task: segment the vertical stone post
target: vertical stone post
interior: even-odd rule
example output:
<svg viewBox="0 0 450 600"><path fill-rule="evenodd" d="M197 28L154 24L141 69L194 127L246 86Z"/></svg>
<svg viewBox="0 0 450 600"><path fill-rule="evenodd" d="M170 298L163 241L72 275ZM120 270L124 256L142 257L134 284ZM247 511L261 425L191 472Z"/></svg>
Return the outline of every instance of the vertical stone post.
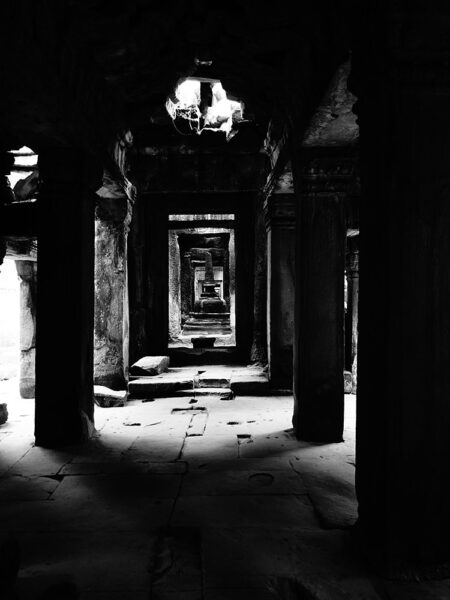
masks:
<svg viewBox="0 0 450 600"><path fill-rule="evenodd" d="M274 387L292 389L293 368L294 310L295 276L295 194L281 193L274 193L266 199L265 208L267 239L267 341L270 384Z"/></svg>
<svg viewBox="0 0 450 600"><path fill-rule="evenodd" d="M301 439L316 442L341 442L343 433L344 403L343 371L344 367L344 286L346 226L345 217L344 195L340 189L340 180L343 167L339 161L320 156L308 158L305 151L303 155L303 169L297 164L294 173L294 183L297 197L296 248L296 267L294 361L294 411L293 422L296 434Z"/></svg>
<svg viewBox="0 0 450 600"><path fill-rule="evenodd" d="M357 373L356 375L357 359L358 327L358 310L359 288L359 260L358 237L347 237L346 271L347 283L347 309L345 327L345 368L352 373L352 393L356 393Z"/></svg>
<svg viewBox="0 0 450 600"><path fill-rule="evenodd" d="M450 470L450 204L449 200L450 104L450 80L447 63L450 10L442 5L429 21L428 6L419 4L413 15L397 6L383 10L365 10L354 54L353 88L358 98L357 106L361 136L360 295L359 328L357 438L357 492L359 504L358 533L363 544L374 560L392 576L411 577L448 577L450 573ZM383 388L376 384L381 368Z"/></svg>
<svg viewBox="0 0 450 600"><path fill-rule="evenodd" d="M2 217L1 210L3 206L7 205L13 201L14 201L14 193L9 183L8 176L14 163L14 157L8 152L2 149L0 151L0 220ZM6 253L6 244L4 238L0 235L0 266L3 262Z"/></svg>
<svg viewBox="0 0 450 600"><path fill-rule="evenodd" d="M96 385L102 385L115 389L125 389L128 376L128 366L129 323L128 310L127 241L132 210L132 204L121 187L105 173L102 187L98 192L95 227L95 306L94 335L94 380Z"/></svg>
<svg viewBox="0 0 450 600"><path fill-rule="evenodd" d="M36 344L36 305L37 283L37 265L36 261L26 260L16 260L15 262L17 273L20 279L20 364L19 387L21 397L27 399L35 397L35 366Z"/></svg>
<svg viewBox="0 0 450 600"><path fill-rule="evenodd" d="M181 310L183 325L185 320L189 317L189 313L193 311L193 280L191 260L191 254L188 252L184 252L181 261L180 288L181 286Z"/></svg>
<svg viewBox="0 0 450 600"><path fill-rule="evenodd" d="M177 339L181 333L181 323L182 319L181 306L181 271L180 250L178 242L178 237L175 231L169 229L168 236L169 284L169 338L172 342Z"/></svg>
<svg viewBox="0 0 450 600"><path fill-rule="evenodd" d="M254 297L253 320L253 338L250 358L252 362L260 364L267 364L267 238L265 222L264 205L264 195L261 193L256 195L254 202L254 242L255 246L254 251Z"/></svg>
<svg viewBox="0 0 450 600"><path fill-rule="evenodd" d="M45 149L39 150L39 170L42 184L39 193L38 230L38 268L36 340L36 396L35 427L36 445L54 447L78 442L93 431L93 338L94 316L94 191L101 184L101 172L97 174L86 157L75 149L58 148L51 152Z"/></svg>

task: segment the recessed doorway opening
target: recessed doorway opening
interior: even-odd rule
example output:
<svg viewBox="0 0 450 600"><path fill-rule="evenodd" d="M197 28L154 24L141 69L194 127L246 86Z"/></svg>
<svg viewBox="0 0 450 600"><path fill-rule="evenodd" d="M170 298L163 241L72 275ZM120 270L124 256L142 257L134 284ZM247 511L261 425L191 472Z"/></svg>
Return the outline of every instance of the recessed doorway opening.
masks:
<svg viewBox="0 0 450 600"><path fill-rule="evenodd" d="M236 282L234 214L206 214L190 215L174 214L169 216L168 244L169 250L169 348L231 348L236 346L236 325L235 308Z"/></svg>

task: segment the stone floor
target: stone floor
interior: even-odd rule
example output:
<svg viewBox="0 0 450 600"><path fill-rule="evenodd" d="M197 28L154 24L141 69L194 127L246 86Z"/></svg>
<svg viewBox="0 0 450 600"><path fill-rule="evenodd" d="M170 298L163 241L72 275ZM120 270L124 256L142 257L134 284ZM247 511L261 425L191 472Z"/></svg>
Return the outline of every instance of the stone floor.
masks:
<svg viewBox="0 0 450 600"><path fill-rule="evenodd" d="M96 409L97 435L86 446L55 451L33 447L33 402L18 399L16 380L0 385L0 402L7 400L11 418L0 430L0 540L11 533L21 545L22 558L17 589L19 600L37 599L44 588L62 581L73 581L79 588L82 600L229 600L311 599L328 600L449 600L450 581L422 584L404 584L382 581L369 574L350 549L348 529L356 519L354 484L354 442L355 396L346 396L345 443L317 446L296 441L291 430L292 397L236 396L232 401L214 397L198 398L194 404L191 397L167 398L150 401L132 400L123 408Z"/></svg>

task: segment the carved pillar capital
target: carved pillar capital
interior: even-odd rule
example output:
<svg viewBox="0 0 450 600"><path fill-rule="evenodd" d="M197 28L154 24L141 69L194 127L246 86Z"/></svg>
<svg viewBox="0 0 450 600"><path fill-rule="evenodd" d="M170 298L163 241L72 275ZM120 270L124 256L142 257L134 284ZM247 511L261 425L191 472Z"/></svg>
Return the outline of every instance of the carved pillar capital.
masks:
<svg viewBox="0 0 450 600"><path fill-rule="evenodd" d="M354 184L356 173L356 162L357 158L354 150L328 149L311 148L303 152L302 157L299 174L301 179L300 186L301 194L346 196Z"/></svg>
<svg viewBox="0 0 450 600"><path fill-rule="evenodd" d="M129 189L125 190L121 184L116 181L105 171L103 175L103 180L101 188L96 192L96 219L107 222L112 226L124 227L127 234L131 221L134 202L134 188L130 193Z"/></svg>
<svg viewBox="0 0 450 600"><path fill-rule="evenodd" d="M267 232L274 228L285 229L294 229L296 220L296 200L294 194L272 194L267 197L264 203L264 213L266 228Z"/></svg>

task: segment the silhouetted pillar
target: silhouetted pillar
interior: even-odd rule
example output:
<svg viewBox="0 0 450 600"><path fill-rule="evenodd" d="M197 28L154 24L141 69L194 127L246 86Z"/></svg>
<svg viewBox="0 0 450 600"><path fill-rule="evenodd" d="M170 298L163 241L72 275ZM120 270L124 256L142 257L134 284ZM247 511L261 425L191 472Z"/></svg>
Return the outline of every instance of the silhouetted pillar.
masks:
<svg viewBox="0 0 450 600"><path fill-rule="evenodd" d="M35 366L36 344L36 304L37 282L37 261L17 260L15 262L17 273L20 279L20 366L19 387L21 398L35 398Z"/></svg>
<svg viewBox="0 0 450 600"><path fill-rule="evenodd" d="M0 153L0 220L3 220L2 207L7 205L14 201L14 193L9 183L8 176L14 163L13 155L1 148ZM0 265L2 264L6 253L6 243L4 238L0 235Z"/></svg>
<svg viewBox="0 0 450 600"><path fill-rule="evenodd" d="M263 364L267 364L267 236L266 232L264 204L265 199L262 193L255 196L254 203L254 295L253 320L253 338L251 352L251 361L256 363Z"/></svg>
<svg viewBox="0 0 450 600"><path fill-rule="evenodd" d="M267 198L265 206L267 237L267 333L269 372L270 384L274 387L292 389L293 363L294 316L295 270L295 194L274 194Z"/></svg>
<svg viewBox="0 0 450 600"><path fill-rule="evenodd" d="M186 320L193 309L193 292L192 275L191 254L188 252L184 252L181 261L181 272L180 276L181 298L181 307L182 319Z"/></svg>
<svg viewBox="0 0 450 600"><path fill-rule="evenodd" d="M58 148L51 152L43 149L39 151L39 170L42 184L39 191L38 232L38 268L36 352L36 398L35 427L36 445L54 447L78 442L93 431L93 350L94 308L94 190L101 186L101 176L90 170L87 158L76 150Z"/></svg>
<svg viewBox="0 0 450 600"><path fill-rule="evenodd" d="M414 12L414 18L397 10L363 11L367 19L355 52L353 84L357 95L361 142L360 293L358 371L357 452L357 492L359 503L358 531L366 549L393 576L449 577L450 571L450 442L450 204L449 200L450 104L450 79L446 63L450 13L447 7L439 18L428 21L428 6ZM381 46L381 40L389 40L389 46Z"/></svg>
<svg viewBox="0 0 450 600"><path fill-rule="evenodd" d="M168 252L169 268L168 272L169 304L169 336L171 341L176 340L179 336L181 332L181 268L180 251L177 233L173 230L169 229L168 234Z"/></svg>
<svg viewBox="0 0 450 600"><path fill-rule="evenodd" d="M333 182L333 178L342 168L338 161L324 164L319 159L305 162L302 179L299 164L294 173L297 199L295 297L294 380L294 409L293 424L298 438L318 442L342 442L344 409L343 371L344 367L344 284L346 227L345 222L344 196Z"/></svg>
<svg viewBox="0 0 450 600"><path fill-rule="evenodd" d="M104 177L103 186L98 192L95 227L95 309L94 332L94 382L99 385L104 385L113 389L124 389L128 378L129 326L127 259L128 246L127 242L132 210L132 204L123 190L108 177Z"/></svg>
<svg viewBox="0 0 450 600"><path fill-rule="evenodd" d="M345 326L345 368L352 373L352 392L356 394L356 374L357 354L358 332L358 308L359 286L359 260L358 237L348 237L347 242L346 267L347 287L347 308Z"/></svg>

